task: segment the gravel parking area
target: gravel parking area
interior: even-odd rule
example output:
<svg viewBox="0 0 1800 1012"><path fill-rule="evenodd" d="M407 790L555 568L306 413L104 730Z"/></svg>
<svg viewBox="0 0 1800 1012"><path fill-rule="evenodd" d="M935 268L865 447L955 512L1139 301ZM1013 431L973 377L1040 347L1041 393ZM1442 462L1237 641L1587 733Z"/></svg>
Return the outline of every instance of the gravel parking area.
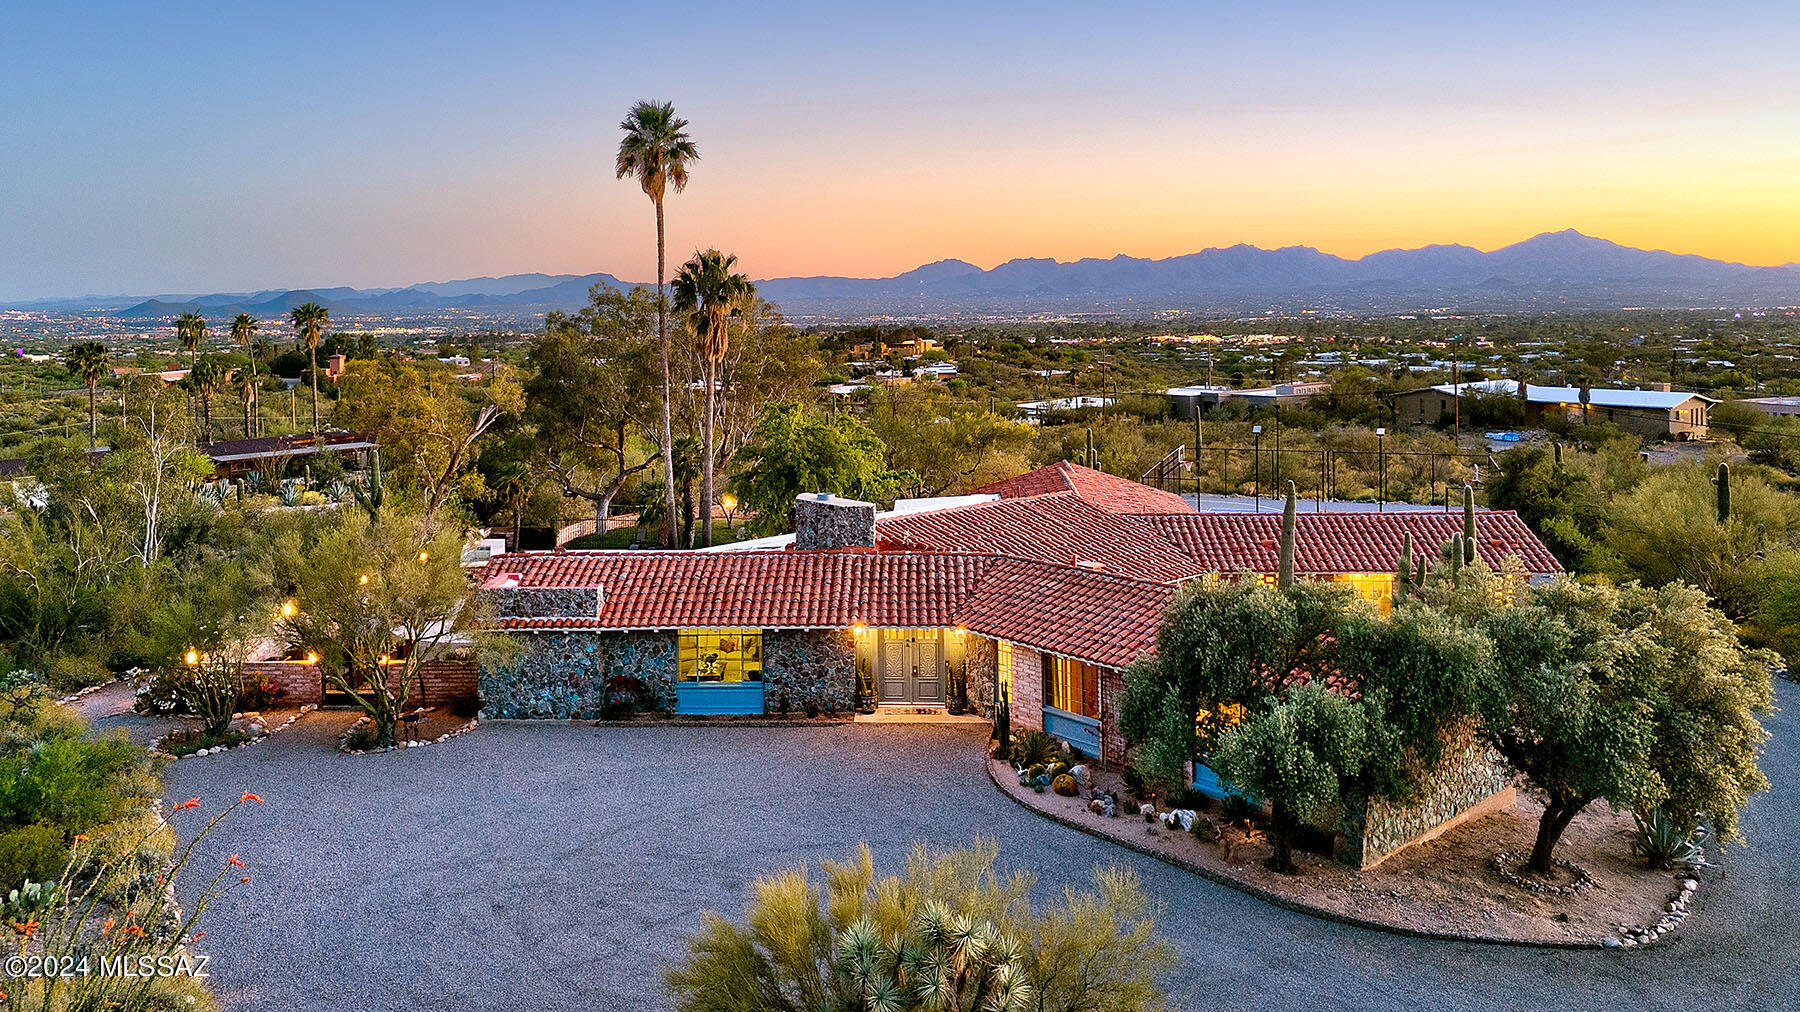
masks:
<svg viewBox="0 0 1800 1012"><path fill-rule="evenodd" d="M338 756L328 721L305 721L256 748L180 762L168 771L170 796L201 796L205 812L251 789L268 802L247 807L208 841L200 866L240 852L256 880L209 911L205 924L216 989L233 1009L667 1009L659 974L706 908L737 914L755 876L869 843L888 868L917 840L954 845L979 832L999 838L1005 863L1038 873L1044 891L1084 881L1096 862L1132 865L1170 905L1162 926L1186 959L1167 991L1175 1008L1266 1009L1754 1009L1800 1004L1800 760L1800 687L1782 682L1766 769L1776 789L1754 803L1745 823L1755 849L1728 851L1679 939L1646 951L1553 951L1434 942L1375 933L1297 915L1039 818L998 793L980 770L981 735L928 725L765 728L602 728L565 724L493 723L445 745L376 757Z"/></svg>

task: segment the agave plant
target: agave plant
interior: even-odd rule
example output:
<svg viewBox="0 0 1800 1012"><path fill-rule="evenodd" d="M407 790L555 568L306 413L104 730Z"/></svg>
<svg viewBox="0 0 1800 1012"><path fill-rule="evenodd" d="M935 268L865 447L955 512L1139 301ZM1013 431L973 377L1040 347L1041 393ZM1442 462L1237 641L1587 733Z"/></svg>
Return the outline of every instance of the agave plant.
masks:
<svg viewBox="0 0 1800 1012"><path fill-rule="evenodd" d="M1686 829L1659 807L1647 812L1634 813L1635 828L1632 853L1645 859L1651 867L1669 869L1681 866L1705 865L1703 848L1704 828L1697 826Z"/></svg>
<svg viewBox="0 0 1800 1012"><path fill-rule="evenodd" d="M300 484L299 480L283 480L279 486L278 499L282 506L291 508L299 502Z"/></svg>

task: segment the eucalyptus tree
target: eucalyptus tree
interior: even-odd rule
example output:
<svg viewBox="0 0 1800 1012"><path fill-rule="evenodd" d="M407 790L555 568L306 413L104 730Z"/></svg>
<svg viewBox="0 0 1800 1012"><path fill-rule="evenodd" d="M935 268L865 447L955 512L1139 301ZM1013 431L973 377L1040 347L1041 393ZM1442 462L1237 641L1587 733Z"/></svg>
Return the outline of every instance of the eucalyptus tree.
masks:
<svg viewBox="0 0 1800 1012"><path fill-rule="evenodd" d="M667 317L664 198L669 187L679 192L686 187L688 163L699 160L697 148L685 131L688 122L675 115L672 103L642 101L633 106L620 126L624 133L617 152L616 178L633 177L652 201L655 211L657 242L657 327L661 358L662 396L660 446L663 458L665 505L670 516L676 513L671 406L672 394Z"/></svg>
<svg viewBox="0 0 1800 1012"><path fill-rule="evenodd" d="M97 438L96 392L98 383L109 374L112 359L110 351L104 343L97 341L84 341L70 345L65 351L64 357L65 365L73 376L81 381L87 389L90 427L90 443Z"/></svg>
<svg viewBox="0 0 1800 1012"><path fill-rule="evenodd" d="M325 307L313 302L307 302L293 309L290 314L291 322L301 341L308 348L312 406L312 431L316 433L319 429L317 366L316 352L329 320L329 312Z"/></svg>
<svg viewBox="0 0 1800 1012"><path fill-rule="evenodd" d="M712 506L714 499L714 477L717 442L715 438L719 366L729 347L729 331L733 320L742 314L756 291L747 276L734 270L738 258L713 250L699 251L681 268L674 282L674 308L687 317L697 338L697 349L704 369L705 399L703 426L701 540L704 547L712 545Z"/></svg>

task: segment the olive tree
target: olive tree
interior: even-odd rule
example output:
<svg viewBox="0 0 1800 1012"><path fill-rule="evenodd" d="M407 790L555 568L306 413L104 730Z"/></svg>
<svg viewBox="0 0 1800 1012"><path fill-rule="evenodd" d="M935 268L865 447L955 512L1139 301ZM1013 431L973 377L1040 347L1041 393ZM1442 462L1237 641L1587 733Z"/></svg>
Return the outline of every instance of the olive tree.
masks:
<svg viewBox="0 0 1800 1012"><path fill-rule="evenodd" d="M1772 709L1771 653L1744 649L1730 620L1709 605L1703 591L1679 582L1652 589L1633 583L1618 588L1587 585L1563 577L1530 592L1519 606L1494 612L1483 625L1494 646L1492 667L1475 692L1484 736L1546 801L1528 867L1539 873L1549 872L1557 843L1572 820L1594 801L1640 810L1660 806L1686 828L1705 817L1724 841L1735 837L1738 813L1749 798L1769 785L1757 765L1766 734L1756 716Z"/></svg>

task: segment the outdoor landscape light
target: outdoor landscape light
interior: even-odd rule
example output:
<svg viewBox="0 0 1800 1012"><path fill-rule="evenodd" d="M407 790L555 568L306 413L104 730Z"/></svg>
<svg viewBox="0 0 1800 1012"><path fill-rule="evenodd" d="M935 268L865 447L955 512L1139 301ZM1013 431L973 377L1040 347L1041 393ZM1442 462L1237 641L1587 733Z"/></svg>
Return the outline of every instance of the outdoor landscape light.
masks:
<svg viewBox="0 0 1800 1012"><path fill-rule="evenodd" d="M418 559L421 563L429 561L429 551L421 550L418 555Z"/></svg>
<svg viewBox="0 0 1800 1012"><path fill-rule="evenodd" d="M184 658L186 664L191 667L199 665L200 656L195 649L190 648L186 652Z"/></svg>
<svg viewBox="0 0 1800 1012"><path fill-rule="evenodd" d="M369 582L369 577L366 573L359 576L359 585L367 585Z"/></svg>
<svg viewBox="0 0 1800 1012"><path fill-rule="evenodd" d="M283 602L280 608L280 615L284 618L292 618L297 612L297 604L290 599Z"/></svg>

